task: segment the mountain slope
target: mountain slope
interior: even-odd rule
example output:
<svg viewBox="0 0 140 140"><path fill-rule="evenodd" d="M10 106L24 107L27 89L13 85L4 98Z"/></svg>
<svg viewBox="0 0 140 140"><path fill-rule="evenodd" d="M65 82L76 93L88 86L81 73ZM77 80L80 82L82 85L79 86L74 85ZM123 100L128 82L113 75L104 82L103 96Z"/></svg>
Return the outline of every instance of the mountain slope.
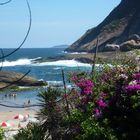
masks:
<svg viewBox="0 0 140 140"><path fill-rule="evenodd" d="M71 52L76 51L80 52L84 51L93 52L95 51L96 41L97 43L97 38L98 36L99 44L99 51L107 51L105 45L108 44L113 44L111 43L119 44L123 43L123 42L128 40L128 39L132 34L136 34L140 35L140 0L122 0L120 4L105 18L105 20L96 27L88 30L82 37L75 42L68 48L65 50Z"/></svg>

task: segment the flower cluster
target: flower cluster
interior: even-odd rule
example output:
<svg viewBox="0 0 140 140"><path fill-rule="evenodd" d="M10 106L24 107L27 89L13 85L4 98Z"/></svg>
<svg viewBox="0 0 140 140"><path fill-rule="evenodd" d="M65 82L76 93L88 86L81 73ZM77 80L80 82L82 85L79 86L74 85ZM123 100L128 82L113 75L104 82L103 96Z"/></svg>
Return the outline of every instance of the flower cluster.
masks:
<svg viewBox="0 0 140 140"><path fill-rule="evenodd" d="M81 90L81 95L87 95L92 94L92 90L94 86L93 85L92 81L87 79L80 79L76 84Z"/></svg>
<svg viewBox="0 0 140 140"><path fill-rule="evenodd" d="M92 92L94 85L92 81L86 78L82 75L79 75L74 73L71 75L71 79L78 88L79 90L80 91L76 94L78 94L78 101L76 105L76 107L82 109L84 111L88 110L87 109L87 105L89 104L89 102L93 101L93 97L92 94L93 96Z"/></svg>
<svg viewBox="0 0 140 140"><path fill-rule="evenodd" d="M84 95L88 95L92 94L92 90L94 86L92 81L81 76L80 77L74 73L71 75L71 80L74 82L77 87L80 87L78 88L82 91L80 92L82 96L83 95L84 97Z"/></svg>
<svg viewBox="0 0 140 140"><path fill-rule="evenodd" d="M102 115L102 110L107 107L108 107L108 104L106 100L105 99L107 95L106 93L102 92L96 102L95 115L96 118L100 118Z"/></svg>
<svg viewBox="0 0 140 140"><path fill-rule="evenodd" d="M135 93L139 91L140 89L140 73L134 73L133 76L134 80L133 78L133 81L130 82L129 85L126 86L126 89L127 93Z"/></svg>

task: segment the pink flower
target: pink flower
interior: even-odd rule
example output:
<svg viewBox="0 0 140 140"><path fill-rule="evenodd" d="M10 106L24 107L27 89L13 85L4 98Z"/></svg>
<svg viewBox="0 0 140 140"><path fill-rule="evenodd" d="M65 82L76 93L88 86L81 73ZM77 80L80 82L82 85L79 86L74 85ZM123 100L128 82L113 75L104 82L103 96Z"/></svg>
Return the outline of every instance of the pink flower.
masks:
<svg viewBox="0 0 140 140"><path fill-rule="evenodd" d="M133 74L134 78L139 79L140 77L140 73L137 73Z"/></svg>
<svg viewBox="0 0 140 140"><path fill-rule="evenodd" d="M81 95L83 95L88 94L86 95L92 94L93 85L92 81L91 81L87 79L80 79L80 81L75 84L81 89Z"/></svg>
<svg viewBox="0 0 140 140"><path fill-rule="evenodd" d="M132 92L139 91L140 89L140 84L135 84L137 85L128 85L126 88L126 89L128 92Z"/></svg>
<svg viewBox="0 0 140 140"><path fill-rule="evenodd" d="M97 103L100 108L104 108L107 107L107 103L105 102L101 99L100 98L97 102Z"/></svg>
<svg viewBox="0 0 140 140"><path fill-rule="evenodd" d="M96 118L100 118L102 114L102 113L97 107L95 110L95 116Z"/></svg>
<svg viewBox="0 0 140 140"><path fill-rule="evenodd" d="M68 97L68 94L64 94L63 97L66 98Z"/></svg>

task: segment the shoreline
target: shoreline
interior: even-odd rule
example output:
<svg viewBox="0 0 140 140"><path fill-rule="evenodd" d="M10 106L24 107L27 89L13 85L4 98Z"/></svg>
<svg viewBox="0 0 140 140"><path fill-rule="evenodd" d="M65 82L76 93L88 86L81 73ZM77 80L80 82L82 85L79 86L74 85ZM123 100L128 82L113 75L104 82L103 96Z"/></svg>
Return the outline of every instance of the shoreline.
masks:
<svg viewBox="0 0 140 140"><path fill-rule="evenodd" d="M91 64L93 63L94 55L96 53L79 53L77 52L71 53L68 52L64 54L56 57L48 57L48 58L38 62L51 62L61 60L70 60L74 59L79 62L84 63ZM132 58L133 58L132 53L135 57L135 51L137 50L131 50L133 51L123 52L118 51L102 52L98 52L97 54L97 58L96 56L97 61L102 62L110 62L117 59L121 60L124 56L126 56Z"/></svg>

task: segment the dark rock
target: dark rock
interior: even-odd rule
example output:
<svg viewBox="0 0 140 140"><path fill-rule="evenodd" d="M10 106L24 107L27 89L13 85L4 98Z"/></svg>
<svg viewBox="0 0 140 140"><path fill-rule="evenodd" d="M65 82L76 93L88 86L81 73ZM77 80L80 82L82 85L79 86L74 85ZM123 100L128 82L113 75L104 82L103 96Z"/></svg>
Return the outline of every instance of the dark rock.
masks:
<svg viewBox="0 0 140 140"><path fill-rule="evenodd" d="M129 40L131 40L140 41L140 36L136 34L132 34L129 38Z"/></svg>
<svg viewBox="0 0 140 140"><path fill-rule="evenodd" d="M75 42L68 48L67 47L66 51L71 52L83 52L81 51L90 52L95 52L95 48L97 43L97 37L98 39L98 52L109 51L105 49L106 44L121 44L129 39L130 36L135 34L140 35L140 0L122 0L120 4L105 18L105 20L96 27L93 28L89 30L79 39Z"/></svg>
<svg viewBox="0 0 140 140"><path fill-rule="evenodd" d="M4 87L11 84L13 85L20 86L42 86L46 84L44 81L39 81L29 76L24 76L26 77L22 78L24 75L20 73L11 72L5 71L0 71L0 88Z"/></svg>
<svg viewBox="0 0 140 140"><path fill-rule="evenodd" d="M82 57L80 58L76 58L75 60L80 62L83 63L88 63L92 64L93 62L93 60L89 58L86 58Z"/></svg>
<svg viewBox="0 0 140 140"><path fill-rule="evenodd" d="M116 51L120 49L120 46L116 44L106 44L105 49L107 51Z"/></svg>
<svg viewBox="0 0 140 140"><path fill-rule="evenodd" d="M123 51L129 51L135 49L140 49L140 41L137 41L132 39L130 40L129 40L125 42L120 45L120 50Z"/></svg>

